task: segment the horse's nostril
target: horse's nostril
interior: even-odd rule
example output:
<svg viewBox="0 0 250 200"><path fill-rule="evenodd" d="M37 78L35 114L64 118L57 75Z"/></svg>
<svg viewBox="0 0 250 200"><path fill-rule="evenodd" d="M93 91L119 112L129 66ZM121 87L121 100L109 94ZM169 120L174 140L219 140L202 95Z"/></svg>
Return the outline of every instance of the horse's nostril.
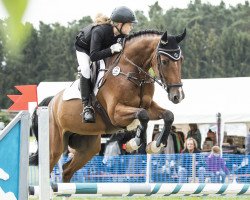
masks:
<svg viewBox="0 0 250 200"><path fill-rule="evenodd" d="M174 101L178 101L179 100L179 96L175 95L174 97Z"/></svg>

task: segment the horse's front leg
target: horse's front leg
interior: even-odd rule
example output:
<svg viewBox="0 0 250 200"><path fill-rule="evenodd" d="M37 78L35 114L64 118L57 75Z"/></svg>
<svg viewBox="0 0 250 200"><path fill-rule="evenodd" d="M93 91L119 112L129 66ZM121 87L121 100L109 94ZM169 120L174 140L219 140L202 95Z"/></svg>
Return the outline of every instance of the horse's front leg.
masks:
<svg viewBox="0 0 250 200"><path fill-rule="evenodd" d="M139 109L135 116L136 120L137 118L140 122L140 126L139 124L136 130L136 133L135 138L133 138L129 141L126 143L126 150L127 152L131 152L138 149L141 145L145 143L146 145L146 135L147 127L149 119L148 112L144 109Z"/></svg>
<svg viewBox="0 0 250 200"><path fill-rule="evenodd" d="M164 124L163 128L160 133L158 137L155 141L153 141L148 144L146 149L147 153L158 153L162 147L167 145L168 135L169 137L171 127L174 120L174 116L172 112L168 110L164 109L159 106L154 102L153 101L148 111L150 120L157 120L162 119L164 120Z"/></svg>
<svg viewBox="0 0 250 200"><path fill-rule="evenodd" d="M132 138L126 145L126 151L131 152L138 149L141 145L141 144L146 143L146 135L147 125L149 120L149 116L147 111L146 110L142 108L138 108L127 106L122 104L118 104L116 107L114 116L116 116L114 118L116 122L127 122L136 119L138 119L140 123L141 124L137 126L135 138Z"/></svg>

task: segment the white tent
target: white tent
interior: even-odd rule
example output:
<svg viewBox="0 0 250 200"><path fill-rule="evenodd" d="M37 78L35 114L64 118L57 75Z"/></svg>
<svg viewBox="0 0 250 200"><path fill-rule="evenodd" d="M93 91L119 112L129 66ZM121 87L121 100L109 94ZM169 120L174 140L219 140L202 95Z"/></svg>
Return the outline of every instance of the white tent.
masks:
<svg viewBox="0 0 250 200"><path fill-rule="evenodd" d="M222 78L200 79L183 79L183 89L185 94L185 98L180 104L174 104L168 100L167 93L158 85L156 85L154 100L163 107L172 111L175 117L174 123L177 127L181 125L181 130L185 133L189 130L188 123L197 123L202 134L202 142L204 141L207 132L209 128L216 131L217 127L216 125L217 121L216 115L220 112L222 121L221 139L223 139L223 134L225 130L228 135L246 136L248 130L250 126L250 94L247 90L247 86L250 86L250 77L240 77L236 78Z"/></svg>
<svg viewBox="0 0 250 200"><path fill-rule="evenodd" d="M224 122L250 122L250 93L247 89L247 86L250 86L250 76L245 78L224 78L202 79L183 79L183 89L185 94L185 98L182 102L178 104L174 104L168 100L167 94L160 86L156 85L156 89L154 98L157 103L165 108L169 109L174 113L175 117L175 124L198 123L212 123L216 122L216 114L221 113L222 118Z"/></svg>

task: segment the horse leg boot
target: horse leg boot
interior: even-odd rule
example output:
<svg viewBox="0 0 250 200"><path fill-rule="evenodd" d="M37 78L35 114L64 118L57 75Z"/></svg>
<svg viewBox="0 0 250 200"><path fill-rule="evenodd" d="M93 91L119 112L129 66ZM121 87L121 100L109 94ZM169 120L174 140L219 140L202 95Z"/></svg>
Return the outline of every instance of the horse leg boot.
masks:
<svg viewBox="0 0 250 200"><path fill-rule="evenodd" d="M140 125L137 127L136 134L135 138L131 139L126 145L126 150L127 152L131 152L138 149L144 142L146 145L146 134L147 126L149 119L149 117L147 111L145 109L141 109L138 113L137 111L136 118L140 121Z"/></svg>
<svg viewBox="0 0 250 200"><path fill-rule="evenodd" d="M83 122L88 123L95 123L95 115L94 110L91 104L90 100L91 86L90 79L84 78L86 77L81 76L80 79L80 86L81 96L82 100L83 110L82 114Z"/></svg>
<svg viewBox="0 0 250 200"><path fill-rule="evenodd" d="M147 153L151 154L152 153L158 153L162 147L166 146L167 145L168 135L169 137L171 127L174 120L174 116L172 112L170 111L165 111L162 115L162 117L164 121L164 126L157 139L149 144L148 145L146 149Z"/></svg>

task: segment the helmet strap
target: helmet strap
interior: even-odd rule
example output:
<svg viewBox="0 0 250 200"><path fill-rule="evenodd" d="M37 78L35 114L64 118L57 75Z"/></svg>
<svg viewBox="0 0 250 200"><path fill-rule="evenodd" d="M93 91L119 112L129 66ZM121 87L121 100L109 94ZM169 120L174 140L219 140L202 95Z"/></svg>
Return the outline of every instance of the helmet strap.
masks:
<svg viewBox="0 0 250 200"><path fill-rule="evenodd" d="M122 29L124 25L124 23L122 23L122 25L120 29L116 26L115 27L118 32L122 35L123 33L122 34Z"/></svg>

